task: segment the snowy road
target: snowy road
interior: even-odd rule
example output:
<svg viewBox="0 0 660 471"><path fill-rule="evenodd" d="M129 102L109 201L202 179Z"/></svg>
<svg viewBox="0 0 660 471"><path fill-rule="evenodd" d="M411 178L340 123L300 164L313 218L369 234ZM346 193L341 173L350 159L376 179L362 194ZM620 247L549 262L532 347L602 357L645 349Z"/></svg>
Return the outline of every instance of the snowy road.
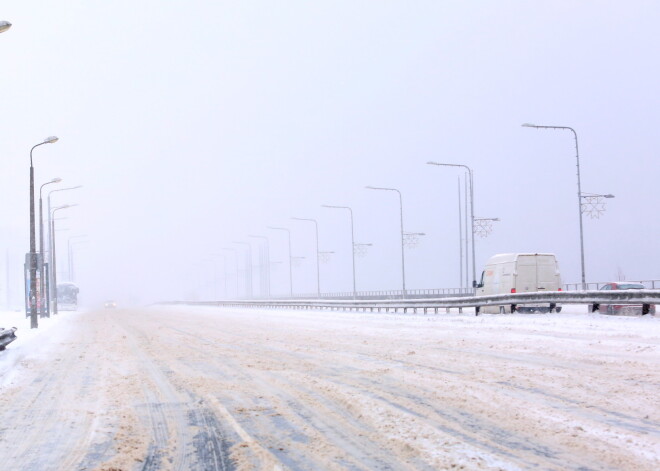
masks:
<svg viewBox="0 0 660 471"><path fill-rule="evenodd" d="M133 310L120 309L62 315L55 328L23 345L11 346L0 357L0 461L5 469L30 470L285 470L589 469L660 470L660 317L612 317L586 313L543 315L398 315L262 310L236 310L202 307L168 306Z"/></svg>

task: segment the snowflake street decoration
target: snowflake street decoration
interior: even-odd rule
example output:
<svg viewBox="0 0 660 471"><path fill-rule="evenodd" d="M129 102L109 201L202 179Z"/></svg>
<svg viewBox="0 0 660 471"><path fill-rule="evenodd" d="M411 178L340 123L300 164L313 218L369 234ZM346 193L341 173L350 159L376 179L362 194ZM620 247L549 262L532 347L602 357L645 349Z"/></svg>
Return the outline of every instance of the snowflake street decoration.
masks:
<svg viewBox="0 0 660 471"><path fill-rule="evenodd" d="M368 251L368 246L369 248L372 244L359 243L355 243L354 246L354 254L359 257L365 257Z"/></svg>
<svg viewBox="0 0 660 471"><path fill-rule="evenodd" d="M404 233L403 236L403 243L406 248L413 249L418 247L419 243L419 238L424 235L426 234L423 233Z"/></svg>
<svg viewBox="0 0 660 471"><path fill-rule="evenodd" d="M474 234L482 238L484 238L491 234L493 229L493 222L499 220L496 218L474 218Z"/></svg>
<svg viewBox="0 0 660 471"><path fill-rule="evenodd" d="M296 268L300 267L302 263L302 260L306 257L291 257L291 265Z"/></svg>
<svg viewBox="0 0 660 471"><path fill-rule="evenodd" d="M605 205L604 198L599 195L594 196L583 196L582 199L583 200L581 205L582 213L587 214L592 219L599 219L601 215L605 212Z"/></svg>

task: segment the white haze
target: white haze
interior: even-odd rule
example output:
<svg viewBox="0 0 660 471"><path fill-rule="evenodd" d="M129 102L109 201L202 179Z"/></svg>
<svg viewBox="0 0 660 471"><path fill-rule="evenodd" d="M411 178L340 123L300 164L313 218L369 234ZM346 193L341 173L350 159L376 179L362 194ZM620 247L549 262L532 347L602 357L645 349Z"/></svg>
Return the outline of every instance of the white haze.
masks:
<svg viewBox="0 0 660 471"><path fill-rule="evenodd" d="M228 296L235 296L234 258L223 247L243 248L232 241L252 242L256 265L258 242L247 235L269 235L273 265L273 294L288 293L286 235L267 226L291 228L293 255L306 257L293 274L295 292L316 292L313 225L290 217L318 219L320 250L336 252L321 270L322 291L352 290L348 212L321 208L322 203L353 207L356 242L373 243L367 257L357 259L358 290L400 289L399 204L395 193L365 190L366 185L398 188L403 194L405 231L425 233L417 249L406 252L407 288L459 287L457 180L463 171L426 165L427 161L468 164L475 172L475 216L500 218L489 238L477 239L477 273L494 252L556 252L566 283L580 280L580 263L575 148L570 132L522 128L523 122L574 127L579 137L583 192L616 194L600 219L584 218L587 281L658 278L660 221L655 212L658 206L660 99L658 92L660 4L654 1L463 2L325 1L79 1L62 2L5 0L0 15L14 26L0 36L1 83L0 152L2 156L0 298L19 308L22 301L22 260L28 249L28 177L30 148L47 136L59 135L60 141L34 150L37 186L57 176L65 179L58 187L82 184L83 189L53 194L54 204L76 203L80 206L59 212L60 279L66 279L67 244L69 237L86 234L88 242L74 244L75 276L83 300L91 304L114 298L122 303L224 296L224 259L230 272ZM255 267L254 293L260 288Z"/></svg>

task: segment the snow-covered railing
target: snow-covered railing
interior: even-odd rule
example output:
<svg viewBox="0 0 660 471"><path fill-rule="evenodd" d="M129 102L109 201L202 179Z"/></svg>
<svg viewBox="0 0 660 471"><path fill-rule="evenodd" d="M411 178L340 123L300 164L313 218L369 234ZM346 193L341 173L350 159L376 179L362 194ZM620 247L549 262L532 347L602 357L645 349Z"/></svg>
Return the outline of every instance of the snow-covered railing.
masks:
<svg viewBox="0 0 660 471"><path fill-rule="evenodd" d="M518 305L535 304L556 305L569 304L588 304L591 311L597 311L601 304L627 305L628 304L643 305L646 311L651 304L660 304L660 290L637 290L600 291L602 290L517 293L486 296L477 296L446 298L367 300L288 299L284 300L273 299L269 300L233 300L198 302L174 302L170 304L214 305L232 307L270 307L275 308L361 310L393 312L413 310L422 310L426 313L430 309L437 313L439 309L458 308L460 313L465 308L475 308L477 315L482 306L510 306L514 312Z"/></svg>

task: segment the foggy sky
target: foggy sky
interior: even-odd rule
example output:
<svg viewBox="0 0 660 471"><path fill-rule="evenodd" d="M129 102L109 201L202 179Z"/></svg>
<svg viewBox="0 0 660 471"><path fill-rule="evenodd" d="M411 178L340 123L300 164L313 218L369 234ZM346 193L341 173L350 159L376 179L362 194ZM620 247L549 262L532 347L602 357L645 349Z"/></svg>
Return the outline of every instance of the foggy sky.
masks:
<svg viewBox="0 0 660 471"><path fill-rule="evenodd" d="M61 141L34 149L36 186L58 176L65 180L44 190L83 184L80 190L52 194L55 204L78 203L77 207L60 211L58 262L66 279L67 240L85 234L88 242L75 244L76 278L83 300L93 303L108 299L138 302L224 295L224 270L229 272L227 296L235 296L235 259L224 247L237 248L242 269L245 248L232 242L252 242L256 266L258 242L247 235L269 236L274 294L289 292L286 235L267 226L290 228L293 255L306 258L293 271L295 292L316 292L314 225L290 217L317 219L320 250L336 252L321 268L322 291L351 291L350 232L348 212L320 208L324 204L353 207L356 242L373 244L366 256L356 260L358 290L401 289L399 200L395 193L365 190L366 185L397 188L403 194L404 230L425 233L416 249L405 251L408 289L459 287L458 181L462 170L425 165L428 160L469 165L474 170L475 216L500 218L487 238L476 238L477 273L492 254L506 252L551 252L557 254L565 283L580 281L580 263L575 145L570 132L522 128L521 123L570 126L578 133L583 193L613 193L600 220L584 216L586 281L608 281L622 275L633 280L660 278L658 193L660 105L658 90L660 5L654 1L575 1L531 2L396 1L236 2L128 0L54 2L6 0L0 16L14 25L0 36L2 112L0 116L1 194L0 269L3 273L2 300L9 285L14 304L21 305L21 262L29 247L29 150L49 135L58 135ZM254 292L260 287L254 267Z"/></svg>

